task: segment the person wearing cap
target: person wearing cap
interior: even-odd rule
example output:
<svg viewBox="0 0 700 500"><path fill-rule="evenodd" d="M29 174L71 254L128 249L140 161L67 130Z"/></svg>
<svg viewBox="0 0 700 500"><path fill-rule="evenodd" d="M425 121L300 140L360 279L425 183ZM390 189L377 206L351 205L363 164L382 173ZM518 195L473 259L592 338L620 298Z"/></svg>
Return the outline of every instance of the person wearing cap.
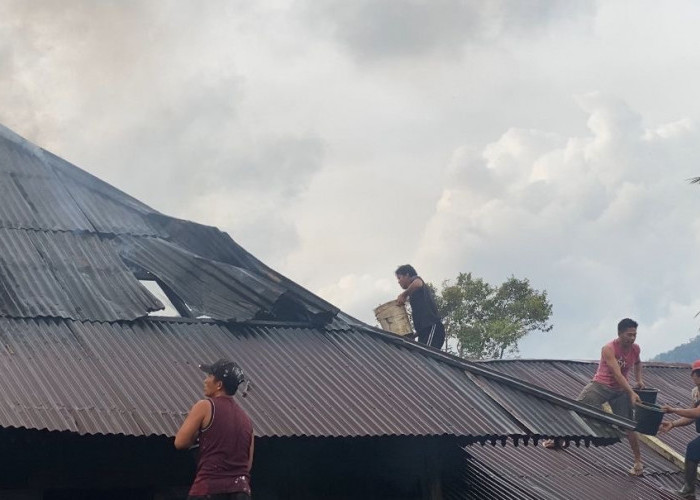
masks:
<svg viewBox="0 0 700 500"><path fill-rule="evenodd" d="M667 405L660 406L664 412L678 415L682 418L670 421L668 420L661 423L660 432L663 433L668 432L674 428L695 424L696 432L700 432L700 360L696 360L691 367L691 376L694 386L691 391L692 408L678 408ZM695 498L697 468L700 461L700 435L689 443L686 448L684 472L685 483L681 490L677 492L680 496L687 498Z"/></svg>
<svg viewBox="0 0 700 500"><path fill-rule="evenodd" d="M605 403L609 404L614 414L633 421L633 406L642 401L628 381L629 372L634 369L636 383L635 388L644 388L639 345L635 343L637 332L638 323L629 318L624 318L617 325L618 337L604 345L601 350L601 358L596 372L592 380L584 387L577 400L589 405L600 407ZM627 435L634 458L634 465L628 470L631 475L639 476L643 474L643 467L638 437L636 432L630 430ZM543 445L548 448L557 448L557 443L552 439L544 441Z"/></svg>
<svg viewBox="0 0 700 500"><path fill-rule="evenodd" d="M417 274L413 266L406 264L398 267L395 272L398 283L404 291L397 297L397 305L403 305L407 300L410 302L412 318L419 342L441 350L445 337L445 329L441 319L431 290Z"/></svg>
<svg viewBox="0 0 700 500"><path fill-rule="evenodd" d="M252 424L248 416L233 397L239 386L245 379L242 369L235 363L223 358L210 365L200 365L199 368L207 374L203 388L205 398L194 404L176 435L174 444L177 449L189 449L199 440L199 455L195 479L189 491L188 500L204 499L215 500L249 500L251 495L250 482L250 470L252 466L254 447L254 437Z"/></svg>

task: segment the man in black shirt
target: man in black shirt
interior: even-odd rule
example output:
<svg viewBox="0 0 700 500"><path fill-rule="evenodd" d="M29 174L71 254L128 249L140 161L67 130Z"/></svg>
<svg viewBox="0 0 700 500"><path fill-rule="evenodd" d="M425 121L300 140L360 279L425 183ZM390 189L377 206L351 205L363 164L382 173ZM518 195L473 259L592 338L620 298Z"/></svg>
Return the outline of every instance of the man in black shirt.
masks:
<svg viewBox="0 0 700 500"><path fill-rule="evenodd" d="M438 312L432 292L418 275L411 265L406 264L398 267L395 273L399 284L404 290L397 298L397 303L402 306L407 300L410 302L413 322L418 338L418 342L440 349L444 343L445 335L445 330Z"/></svg>

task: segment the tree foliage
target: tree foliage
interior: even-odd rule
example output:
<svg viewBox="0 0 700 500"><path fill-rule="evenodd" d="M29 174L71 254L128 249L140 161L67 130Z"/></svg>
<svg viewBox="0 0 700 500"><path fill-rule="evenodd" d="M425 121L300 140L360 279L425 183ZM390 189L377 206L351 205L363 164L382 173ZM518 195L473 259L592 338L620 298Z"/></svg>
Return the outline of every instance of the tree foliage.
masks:
<svg viewBox="0 0 700 500"><path fill-rule="evenodd" d="M519 279L512 276L499 286L491 285L480 278L474 278L471 273L460 273L454 283L447 281L443 282L441 291L435 294L437 304L445 325L447 336L457 340L457 355L467 358L502 358L507 354L517 354L519 341L527 334L534 331L549 332L553 327L548 322L552 313L552 306L548 300L546 291L539 291L532 288L528 279Z"/></svg>

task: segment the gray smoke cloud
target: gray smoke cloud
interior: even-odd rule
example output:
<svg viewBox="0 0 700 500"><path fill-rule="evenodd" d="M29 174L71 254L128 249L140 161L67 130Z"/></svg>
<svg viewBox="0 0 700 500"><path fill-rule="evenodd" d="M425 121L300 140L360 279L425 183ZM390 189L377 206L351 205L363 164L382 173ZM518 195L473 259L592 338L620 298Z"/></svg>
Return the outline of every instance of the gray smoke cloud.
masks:
<svg viewBox="0 0 700 500"><path fill-rule="evenodd" d="M349 2L338 0L309 1L304 3L307 16L318 31L334 38L353 53L360 62L382 61L393 58L432 56L461 57L467 43L485 43L506 34L510 36L528 36L543 30L551 23L563 17L570 19L582 16L589 17L593 12L593 2L569 2L558 0L541 0L533 2L523 2L504 0L388 0L380 2L365 0Z"/></svg>
<svg viewBox="0 0 700 500"><path fill-rule="evenodd" d="M276 0L264 1L0 1L0 123L169 215L220 227L261 259L357 317L373 322L371 309L399 294L392 270L408 261L434 284L468 270L495 283L514 273L549 291L555 305L554 329L546 338L534 336L523 344L524 356L596 357L620 316L637 316L644 356L667 349L697 333L695 286L698 278L696 204L698 190L684 181L694 175L700 104L695 97L699 73L695 64L700 3L680 2L671 9L650 0L600 2L473 0L402 1Z"/></svg>

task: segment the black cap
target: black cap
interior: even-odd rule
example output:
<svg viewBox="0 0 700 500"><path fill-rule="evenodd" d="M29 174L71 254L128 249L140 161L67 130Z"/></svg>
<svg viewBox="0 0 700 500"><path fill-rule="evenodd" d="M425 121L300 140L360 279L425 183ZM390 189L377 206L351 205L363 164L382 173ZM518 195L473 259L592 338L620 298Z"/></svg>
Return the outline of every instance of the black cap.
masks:
<svg viewBox="0 0 700 500"><path fill-rule="evenodd" d="M234 362L224 359L220 359L210 365L200 364L199 368L207 374L212 374L215 378L223 383L227 393L234 394L237 388L245 379L244 373L241 367Z"/></svg>

